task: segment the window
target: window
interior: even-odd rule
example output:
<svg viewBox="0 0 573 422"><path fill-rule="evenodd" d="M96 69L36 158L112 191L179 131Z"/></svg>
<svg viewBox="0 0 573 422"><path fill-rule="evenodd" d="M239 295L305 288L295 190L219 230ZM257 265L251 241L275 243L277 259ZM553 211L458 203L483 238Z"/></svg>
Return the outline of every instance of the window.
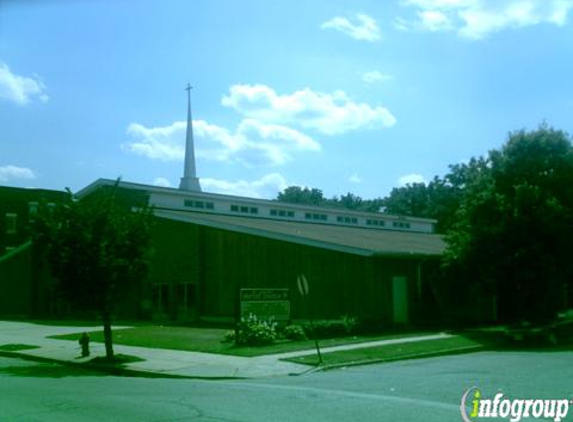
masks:
<svg viewBox="0 0 573 422"><path fill-rule="evenodd" d="M396 228L404 228L409 229L410 227L410 223L404 222L393 222L393 227Z"/></svg>
<svg viewBox="0 0 573 422"><path fill-rule="evenodd" d="M160 312L166 312L169 310L170 296L170 285L166 283L154 283L152 292L153 308L154 310Z"/></svg>
<svg viewBox="0 0 573 422"><path fill-rule="evenodd" d="M311 220L315 220L326 221L328 218L326 214L319 214L305 213L305 219Z"/></svg>
<svg viewBox="0 0 573 422"><path fill-rule="evenodd" d="M381 227L385 226L385 221L383 220L367 219L366 224L370 226Z"/></svg>
<svg viewBox="0 0 573 422"><path fill-rule="evenodd" d="M286 218L293 218L296 216L295 215L294 211L280 210L275 209L271 209L270 211L270 215L272 216L276 216Z"/></svg>
<svg viewBox="0 0 573 422"><path fill-rule="evenodd" d="M257 207L242 206L236 205L231 205L231 208L230 208L232 212L239 212L245 214L258 214L259 210Z"/></svg>
<svg viewBox="0 0 573 422"><path fill-rule="evenodd" d="M34 222L36 219L38 212L38 206L39 206L38 202L29 202L28 207L29 205L29 211L28 218L29 222Z"/></svg>
<svg viewBox="0 0 573 422"><path fill-rule="evenodd" d="M9 234L15 234L17 231L17 214L13 213L6 213L6 233Z"/></svg>
<svg viewBox="0 0 573 422"><path fill-rule="evenodd" d="M196 306L196 288L195 284L191 283L177 283L177 295L178 307L186 309L192 308Z"/></svg>
<svg viewBox="0 0 573 422"><path fill-rule="evenodd" d="M184 199L184 206L187 207L199 209L214 209L214 205L212 202L208 202L197 200L186 199L185 201Z"/></svg>
<svg viewBox="0 0 573 422"><path fill-rule="evenodd" d="M358 224L358 222L357 218L353 217L351 217L337 216L337 222L341 223L350 224Z"/></svg>

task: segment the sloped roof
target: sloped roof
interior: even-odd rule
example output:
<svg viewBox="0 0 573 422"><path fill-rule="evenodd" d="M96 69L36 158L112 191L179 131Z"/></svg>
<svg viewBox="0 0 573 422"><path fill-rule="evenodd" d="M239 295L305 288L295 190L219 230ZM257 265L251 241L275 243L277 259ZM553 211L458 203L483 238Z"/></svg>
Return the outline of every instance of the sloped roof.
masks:
<svg viewBox="0 0 573 422"><path fill-rule="evenodd" d="M314 223L279 221L266 219L203 213L187 211L180 211L156 209L154 213L157 217L242 233L343 252L366 256L385 256L422 257L439 256L443 253L445 246L442 236L434 234L340 226Z"/></svg>

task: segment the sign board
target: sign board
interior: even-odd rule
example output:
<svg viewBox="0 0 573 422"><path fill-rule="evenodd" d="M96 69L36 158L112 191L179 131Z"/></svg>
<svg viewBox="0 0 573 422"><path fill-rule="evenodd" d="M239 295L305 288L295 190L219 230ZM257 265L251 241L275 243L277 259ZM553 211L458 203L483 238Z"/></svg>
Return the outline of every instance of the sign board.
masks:
<svg viewBox="0 0 573 422"><path fill-rule="evenodd" d="M252 314L262 320L273 320L279 322L290 320L290 300L289 289L257 288L244 288L240 290L240 314L241 318L245 318Z"/></svg>

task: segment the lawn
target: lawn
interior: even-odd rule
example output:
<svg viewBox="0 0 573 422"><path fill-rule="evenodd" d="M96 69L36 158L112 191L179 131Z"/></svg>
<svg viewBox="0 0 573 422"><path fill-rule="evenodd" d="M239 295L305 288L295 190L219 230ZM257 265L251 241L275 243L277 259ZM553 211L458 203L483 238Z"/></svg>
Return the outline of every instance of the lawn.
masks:
<svg viewBox="0 0 573 422"><path fill-rule="evenodd" d="M326 353L322 355L324 365L338 366L348 364L368 363L388 361L445 354L453 354L482 347L481 343L465 337L457 336L455 337L440 339L372 347L334 352ZM311 365L318 365L317 355L311 355L284 359L291 362Z"/></svg>
<svg viewBox="0 0 573 422"><path fill-rule="evenodd" d="M228 329L212 328L203 328L168 326L139 326L131 328L114 330L113 335L114 344L143 347L224 354L248 357L287 352L314 349L314 341L310 340L298 341L279 341L272 345L259 347L235 346L231 343L223 343L222 340ZM324 347L393 338L405 338L421 334L419 333L410 333L406 334L397 334L373 336L358 336L337 338L319 341L320 346ZM74 334L53 336L51 338L77 341L81 333ZM92 341L103 342L103 331L95 331L89 333Z"/></svg>

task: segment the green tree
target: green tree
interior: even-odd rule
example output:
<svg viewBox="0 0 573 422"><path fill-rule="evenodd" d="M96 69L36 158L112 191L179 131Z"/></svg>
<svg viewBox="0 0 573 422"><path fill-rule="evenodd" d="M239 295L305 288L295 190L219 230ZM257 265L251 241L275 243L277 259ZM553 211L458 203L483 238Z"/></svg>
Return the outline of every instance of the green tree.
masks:
<svg viewBox="0 0 573 422"><path fill-rule="evenodd" d="M363 199L349 192L345 195L342 195L338 200L338 204L343 208L351 210L362 210L364 205L365 205Z"/></svg>
<svg viewBox="0 0 573 422"><path fill-rule="evenodd" d="M445 268L465 283L478 283L484 291L497 295L501 318L510 321L541 321L551 319L564 305L564 294L573 274L573 263L569 257L573 241L573 155L570 137L565 133L542 126L538 130L530 132L520 131L512 133L502 149L491 151L487 157L472 161L474 165L461 172L465 192L456 216L456 221L446 238L448 246L444 258Z"/></svg>
<svg viewBox="0 0 573 422"><path fill-rule="evenodd" d="M278 194L277 200L283 202L308 205L319 206L324 205L326 199L323 197L323 193L320 189L312 188L312 189L304 187L295 186L288 187Z"/></svg>
<svg viewBox="0 0 573 422"><path fill-rule="evenodd" d="M120 188L116 185L103 187L83 200L75 200L70 191L66 201L54 210L41 209L35 231L35 240L38 246L44 250L53 274L58 280L61 291L76 310L79 309L100 312L104 330L106 358L110 359L114 358L111 326L113 309L118 297L126 292L129 286L140 282L147 274L150 249L150 232L151 210L145 205L133 211L121 196Z"/></svg>
<svg viewBox="0 0 573 422"><path fill-rule="evenodd" d="M443 177L435 176L433 180L428 183L415 183L393 189L388 196L382 199L382 206L385 213L396 215L401 215L437 219L436 231L443 234L450 228L455 220L455 215L465 194L468 182L472 180L482 171L486 164L483 158L473 158L467 163L462 163L449 166L450 172Z"/></svg>
<svg viewBox="0 0 573 422"><path fill-rule="evenodd" d="M391 214L398 215L413 216L433 218L432 212L429 208L430 199L428 186L424 183L414 183L401 187L393 188L389 196L383 199L384 212Z"/></svg>

